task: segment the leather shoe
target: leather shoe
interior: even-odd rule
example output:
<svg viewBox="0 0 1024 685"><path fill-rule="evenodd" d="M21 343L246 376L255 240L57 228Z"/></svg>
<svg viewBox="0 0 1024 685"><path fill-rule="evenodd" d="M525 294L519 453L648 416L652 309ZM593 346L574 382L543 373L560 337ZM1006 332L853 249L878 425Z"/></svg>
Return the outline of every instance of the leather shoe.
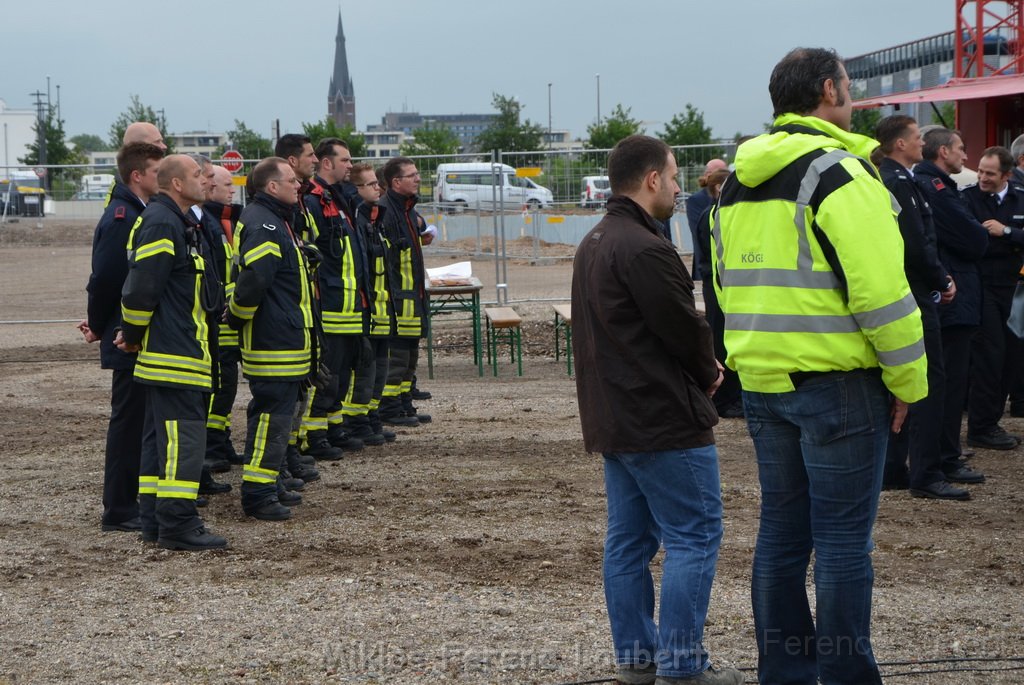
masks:
<svg viewBox="0 0 1024 685"><path fill-rule="evenodd" d="M257 507L245 510L246 515L260 520L273 521L281 521L290 519L292 515L291 511L288 507L283 506L278 500L274 499L268 501Z"/></svg>
<svg viewBox="0 0 1024 685"><path fill-rule="evenodd" d="M158 531L154 529L152 530L142 529L140 533L140 539L142 542L154 544L158 542Z"/></svg>
<svg viewBox="0 0 1024 685"><path fill-rule="evenodd" d="M712 666L706 670L690 677L682 678L663 676L658 676L655 681L655 685L742 685L745 680L744 675L738 670L731 668L716 668Z"/></svg>
<svg viewBox="0 0 1024 685"><path fill-rule="evenodd" d="M209 503L208 497L199 495L195 501L196 507L200 508L207 507Z"/></svg>
<svg viewBox="0 0 1024 685"><path fill-rule="evenodd" d="M997 428L982 434L968 434L967 439L967 444L971 446L999 450L1012 450L1018 445L1018 441L1012 436L1001 429Z"/></svg>
<svg viewBox="0 0 1024 685"><path fill-rule="evenodd" d="M417 401L428 400L432 399L432 393L414 387L410 392L410 395L412 399Z"/></svg>
<svg viewBox="0 0 1024 685"><path fill-rule="evenodd" d="M172 550L199 551L228 548L227 541L224 537L211 533L202 526L193 531L175 536L159 536L157 543L159 547Z"/></svg>
<svg viewBox="0 0 1024 685"><path fill-rule="evenodd" d="M142 527L140 516L117 523L101 523L101 530L104 532L136 532L141 531Z"/></svg>
<svg viewBox="0 0 1024 685"><path fill-rule="evenodd" d="M958 468L945 474L947 480L954 483L963 483L972 484L983 483L986 479L984 474L965 465L960 465Z"/></svg>
<svg viewBox="0 0 1024 685"><path fill-rule="evenodd" d="M616 685L651 685L655 682L656 676L657 665L652 662L643 666L636 664L622 664L617 667L615 681Z"/></svg>
<svg viewBox="0 0 1024 685"><path fill-rule="evenodd" d="M970 500L970 493L965 489L957 487L945 480L934 482L920 488L911 488L910 492L913 497L934 499L951 500Z"/></svg>

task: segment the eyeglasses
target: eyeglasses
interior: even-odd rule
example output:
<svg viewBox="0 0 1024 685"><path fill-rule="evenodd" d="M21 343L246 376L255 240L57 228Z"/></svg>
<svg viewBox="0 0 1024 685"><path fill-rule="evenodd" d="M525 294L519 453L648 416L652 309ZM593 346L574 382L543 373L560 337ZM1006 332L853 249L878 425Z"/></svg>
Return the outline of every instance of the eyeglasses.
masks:
<svg viewBox="0 0 1024 685"><path fill-rule="evenodd" d="M370 182L364 183L360 183L354 184L357 188L368 187L380 187L380 183L375 180Z"/></svg>
<svg viewBox="0 0 1024 685"><path fill-rule="evenodd" d="M411 174L401 175L398 176L398 178L417 178L421 177L421 175L418 171Z"/></svg>

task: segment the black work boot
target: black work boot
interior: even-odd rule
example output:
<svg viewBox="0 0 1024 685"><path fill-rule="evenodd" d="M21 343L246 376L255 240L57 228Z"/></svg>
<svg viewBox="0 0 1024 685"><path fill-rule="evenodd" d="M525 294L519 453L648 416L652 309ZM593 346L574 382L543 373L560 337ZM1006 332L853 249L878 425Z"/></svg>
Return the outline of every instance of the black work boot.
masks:
<svg viewBox="0 0 1024 685"><path fill-rule="evenodd" d="M305 483L313 482L320 479L320 473L316 468L303 462L297 449L292 449L291 445L286 452L286 469L295 479L300 479Z"/></svg>
<svg viewBox="0 0 1024 685"><path fill-rule="evenodd" d="M380 402L379 415L384 424L403 427L417 427L420 423L416 416L409 416L405 413L401 399L398 397L383 397Z"/></svg>
<svg viewBox="0 0 1024 685"><path fill-rule="evenodd" d="M171 536L160 536L157 541L159 547L171 550L200 551L222 549L228 548L228 544L226 539L209 531L204 527L200 527L192 531Z"/></svg>
<svg viewBox="0 0 1024 685"><path fill-rule="evenodd" d="M354 415L346 417L344 425L348 430L348 435L353 439L357 439L366 445L375 446L379 446L385 444L386 440L384 436L376 433L372 429L368 415L363 414L361 415Z"/></svg>
<svg viewBox="0 0 1024 685"><path fill-rule="evenodd" d="M277 499L281 504L289 507L301 504L303 500L302 496L296 492L290 491L286 489L280 477L277 482Z"/></svg>
<svg viewBox="0 0 1024 685"><path fill-rule="evenodd" d="M327 439L331 445L346 452L353 452L363 450L364 444L359 440L351 437L346 428L343 424L331 424L327 431Z"/></svg>
<svg viewBox="0 0 1024 685"><path fill-rule="evenodd" d="M387 430L383 427L383 422L378 411L376 410L371 410L368 415L368 419L370 424L371 429L375 434L383 437L386 442L394 442L397 436L394 432Z"/></svg>
<svg viewBox="0 0 1024 685"><path fill-rule="evenodd" d="M414 373L412 381L412 385L410 393L413 400L419 401L426 400L430 400L432 397L432 393L419 389L417 383L417 377Z"/></svg>
<svg viewBox="0 0 1024 685"><path fill-rule="evenodd" d="M218 482L213 478L211 471L204 464L200 478L198 491L200 495L212 495L230 492L233 488L230 484Z"/></svg>
<svg viewBox="0 0 1024 685"><path fill-rule="evenodd" d="M312 456L319 461L336 461L343 458L343 451L333 445L328 441L327 432L322 430L306 432L306 445L305 454Z"/></svg>
<svg viewBox="0 0 1024 685"><path fill-rule="evenodd" d="M403 412L407 417L415 417L419 423L430 423L432 420L431 416L428 414L418 412L417 408L413 405L411 393L402 393L400 399Z"/></svg>

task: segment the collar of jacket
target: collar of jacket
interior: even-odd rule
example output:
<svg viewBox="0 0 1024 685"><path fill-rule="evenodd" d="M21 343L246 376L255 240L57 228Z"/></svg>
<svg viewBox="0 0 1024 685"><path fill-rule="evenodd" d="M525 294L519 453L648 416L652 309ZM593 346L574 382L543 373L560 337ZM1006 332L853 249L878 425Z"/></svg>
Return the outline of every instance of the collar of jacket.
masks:
<svg viewBox="0 0 1024 685"><path fill-rule="evenodd" d="M233 203L229 205L210 200L203 204L203 208L208 211L211 215L219 220L226 218L230 218L231 222L236 222L242 209L241 205ZM225 213L228 208L230 209L230 216L226 217Z"/></svg>
<svg viewBox="0 0 1024 685"><path fill-rule="evenodd" d="M319 176L315 176L310 184L308 193L318 198L324 218L328 218L337 217L341 214L343 209L341 199L333 185L329 184Z"/></svg>
<svg viewBox="0 0 1024 685"><path fill-rule="evenodd" d="M915 165L914 170L915 175L925 175L939 178L946 186L955 190L958 188L957 183L944 171L936 165L933 161L928 160L924 160Z"/></svg>
<svg viewBox="0 0 1024 685"><path fill-rule="evenodd" d="M642 207L631 198L624 195L614 195L607 200L606 208L608 216L628 217L641 224L648 230L656 235L662 236L660 224Z"/></svg>
<svg viewBox="0 0 1024 685"><path fill-rule="evenodd" d="M360 202L356 207L356 213L368 219L372 223L380 220L387 211L387 207L379 203L371 204L361 200Z"/></svg>
<svg viewBox="0 0 1024 685"><path fill-rule="evenodd" d="M780 130L790 132L797 132L815 135L824 135L835 140L846 150L865 159L870 159L871 152L880 145L876 140L860 134L845 130L829 122L813 116L788 113L779 116L774 122L770 134Z"/></svg>
<svg viewBox="0 0 1024 685"><path fill-rule="evenodd" d="M391 189L388 189L387 193L387 197L399 207L401 207L407 210L411 209L418 203L418 195L407 196L398 193Z"/></svg>
<svg viewBox="0 0 1024 685"><path fill-rule="evenodd" d="M899 162L889 157L883 157L878 166L879 170L888 170L897 173L902 173L906 174L908 178L911 177L911 172Z"/></svg>
<svg viewBox="0 0 1024 685"><path fill-rule="evenodd" d="M258 191L255 195L253 202L265 207L281 218L281 219L290 223L294 221L295 205L289 205L262 191Z"/></svg>
<svg viewBox="0 0 1024 685"><path fill-rule="evenodd" d="M187 213L182 212L174 200L170 198L167 194L161 192L151 197L150 204L159 204L164 206L171 210L182 222L187 227L200 227L200 223L190 209Z"/></svg>
<svg viewBox="0 0 1024 685"><path fill-rule="evenodd" d="M141 212L145 208L145 204L124 182L116 181L111 196L112 199L118 199L129 203Z"/></svg>

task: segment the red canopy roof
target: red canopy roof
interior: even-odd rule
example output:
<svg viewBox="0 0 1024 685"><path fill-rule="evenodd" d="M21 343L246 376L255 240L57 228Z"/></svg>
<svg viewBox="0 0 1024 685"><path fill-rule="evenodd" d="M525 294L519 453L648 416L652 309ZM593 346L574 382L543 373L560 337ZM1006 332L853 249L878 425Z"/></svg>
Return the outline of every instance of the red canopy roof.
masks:
<svg viewBox="0 0 1024 685"><path fill-rule="evenodd" d="M952 79L946 83L936 87L910 92L879 96L854 101L853 105L858 108L877 107L888 105L924 102L944 102L1024 94L1024 75L1015 74L977 78Z"/></svg>

